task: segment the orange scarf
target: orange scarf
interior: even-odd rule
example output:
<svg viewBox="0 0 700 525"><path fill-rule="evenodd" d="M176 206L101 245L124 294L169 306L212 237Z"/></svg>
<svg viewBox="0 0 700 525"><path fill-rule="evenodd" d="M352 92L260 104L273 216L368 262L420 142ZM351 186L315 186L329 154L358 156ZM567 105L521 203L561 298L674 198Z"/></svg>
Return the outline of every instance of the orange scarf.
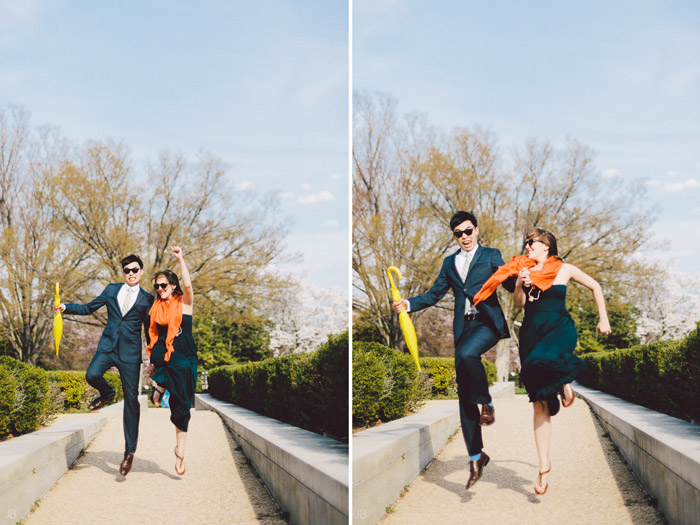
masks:
<svg viewBox="0 0 700 525"><path fill-rule="evenodd" d="M475 305L491 296L498 286L512 276L517 276L523 268L533 268L538 262L525 255L520 256L514 256L510 262L500 266L492 276L487 280L479 291L474 297L473 303ZM530 275L533 285L543 291L549 289L552 285L563 263L561 259L555 256L549 256L545 262L541 271L533 272Z"/></svg>
<svg viewBox="0 0 700 525"><path fill-rule="evenodd" d="M171 355L174 350L173 346L173 342L180 329L182 318L182 296L174 296L169 301L165 301L158 299L155 300L149 312L150 318L149 332L150 342L147 348L147 352L150 358L152 349L159 337L157 325L166 326L168 327L166 338L166 347L167 351L164 358L165 362L169 361Z"/></svg>

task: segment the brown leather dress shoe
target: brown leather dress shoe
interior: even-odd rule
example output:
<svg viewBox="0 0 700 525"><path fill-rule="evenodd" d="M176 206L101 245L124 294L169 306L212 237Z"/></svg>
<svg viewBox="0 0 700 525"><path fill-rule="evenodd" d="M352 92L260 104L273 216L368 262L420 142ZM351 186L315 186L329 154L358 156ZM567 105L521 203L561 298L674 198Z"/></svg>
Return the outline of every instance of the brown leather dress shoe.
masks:
<svg viewBox="0 0 700 525"><path fill-rule="evenodd" d="M495 422L495 411L493 406L486 404L482 405L482 409L480 417L480 426L489 426Z"/></svg>
<svg viewBox="0 0 700 525"><path fill-rule="evenodd" d="M114 392L110 397L104 397L100 396L96 398L88 405L88 409L92 411L97 410L101 408L111 401L115 396Z"/></svg>
<svg viewBox="0 0 700 525"><path fill-rule="evenodd" d="M128 474L131 469L133 461L134 455L130 453L125 452L124 457L120 465L120 472L124 477Z"/></svg>
<svg viewBox="0 0 700 525"><path fill-rule="evenodd" d="M478 481L482 475L484 467L489 463L490 457L486 453L482 451L479 460L475 461L470 461L470 475L469 479L466 484L466 489L468 489L474 485Z"/></svg>

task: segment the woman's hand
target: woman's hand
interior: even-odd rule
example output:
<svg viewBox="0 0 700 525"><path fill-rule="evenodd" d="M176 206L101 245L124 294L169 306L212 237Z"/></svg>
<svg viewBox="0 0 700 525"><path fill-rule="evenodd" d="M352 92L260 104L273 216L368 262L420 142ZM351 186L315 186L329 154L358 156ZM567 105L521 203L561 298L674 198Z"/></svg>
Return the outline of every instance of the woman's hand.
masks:
<svg viewBox="0 0 700 525"><path fill-rule="evenodd" d="M178 246L171 246L170 248L173 253L178 260L182 259L183 257L182 251L180 247Z"/></svg>
<svg viewBox="0 0 700 525"><path fill-rule="evenodd" d="M66 307L63 303L58 306L53 306L53 311L55 315L64 311Z"/></svg>
<svg viewBox="0 0 700 525"><path fill-rule="evenodd" d="M600 320L597 326L597 331L602 334L610 334L611 332L611 328L609 322L607 318L603 319L600 319Z"/></svg>
<svg viewBox="0 0 700 525"><path fill-rule="evenodd" d="M526 287L531 287L532 283L530 275L530 270L527 268L523 268L520 272L518 276L518 279L522 285Z"/></svg>

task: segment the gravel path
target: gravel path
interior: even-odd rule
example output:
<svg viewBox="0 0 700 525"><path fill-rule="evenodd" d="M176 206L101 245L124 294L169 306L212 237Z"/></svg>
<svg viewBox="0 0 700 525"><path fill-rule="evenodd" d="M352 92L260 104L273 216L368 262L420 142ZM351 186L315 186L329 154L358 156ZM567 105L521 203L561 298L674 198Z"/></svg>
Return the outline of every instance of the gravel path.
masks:
<svg viewBox="0 0 700 525"><path fill-rule="evenodd" d="M481 479L467 492L465 486L469 471L465 445L460 431L394 505L393 511L382 520L383 525L410 524L516 523L522 524L572 523L579 524L663 524L664 520L651 504L634 476L614 448L611 442L582 399L578 398L575 403L552 418L552 439L550 449L552 465L547 494L539 496L534 493L533 486L538 470L532 423L532 409L526 396L519 395L512 399L495 399L496 423L484 429L485 450L491 458Z"/></svg>
<svg viewBox="0 0 700 525"><path fill-rule="evenodd" d="M174 427L169 420L170 410L150 408L141 412L139 443L131 472L125 478L119 474L119 465L123 457L124 442L121 412L112 413L106 427L98 434L85 453L40 502L24 523L29 525L50 524L116 524L131 523L244 524L249 523L286 524L280 511L217 415L208 411L192 411L185 456L186 473L181 477L175 474L173 449L175 445Z"/></svg>

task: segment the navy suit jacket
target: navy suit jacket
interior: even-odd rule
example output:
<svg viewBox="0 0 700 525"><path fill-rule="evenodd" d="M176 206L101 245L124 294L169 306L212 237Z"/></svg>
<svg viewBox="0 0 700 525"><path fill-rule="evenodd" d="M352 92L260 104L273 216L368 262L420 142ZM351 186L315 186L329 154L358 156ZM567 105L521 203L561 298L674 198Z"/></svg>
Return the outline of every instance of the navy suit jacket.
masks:
<svg viewBox="0 0 700 525"><path fill-rule="evenodd" d="M154 300L153 296L140 288L137 298L132 307L123 318L116 296L124 283L114 283L108 285L100 295L88 303L83 305L65 303L65 314L88 315L106 305L108 315L107 324L98 343L97 351L106 353L117 350L120 359L126 363L142 363L141 327L144 326L147 342L148 338L148 327L150 320L148 313Z"/></svg>
<svg viewBox="0 0 700 525"><path fill-rule="evenodd" d="M425 293L409 299L411 312L418 311L437 303L447 292L451 288L455 298L455 304L453 324L453 332L455 345L459 340L465 325L466 297L472 304L474 295L479 291L485 282L504 262L498 249L484 247L479 245L469 267L466 282L462 280L455 266L455 258L459 250L444 259L441 270L432 287ZM497 333L501 339L510 337L506 321L498 300L497 293L493 293L490 297L477 305L477 309L480 313L480 319ZM512 279L503 284L507 289L512 292L516 280Z"/></svg>

